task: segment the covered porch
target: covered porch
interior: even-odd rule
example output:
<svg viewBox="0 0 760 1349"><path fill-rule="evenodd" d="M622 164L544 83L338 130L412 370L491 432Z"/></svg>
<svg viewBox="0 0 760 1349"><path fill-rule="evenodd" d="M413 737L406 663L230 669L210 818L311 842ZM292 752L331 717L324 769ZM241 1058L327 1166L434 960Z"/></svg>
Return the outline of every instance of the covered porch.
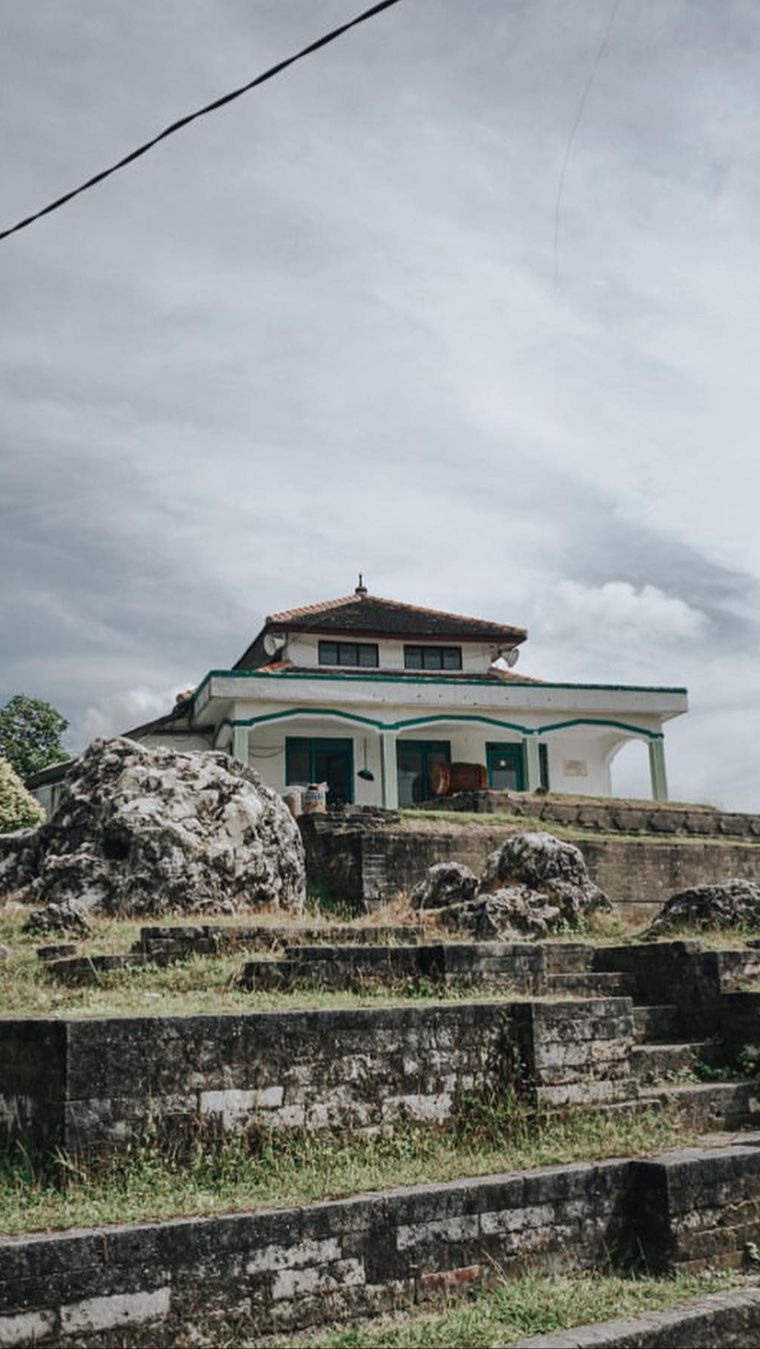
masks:
<svg viewBox="0 0 760 1349"><path fill-rule="evenodd" d="M611 796L610 764L621 747L635 738L647 745L652 799L668 800L663 732L658 728L597 717L568 717L542 723L534 716L525 722L481 714L447 713L402 717L392 722L349 710L299 708L230 719L228 749L241 761L255 768L267 785L282 793L288 786L328 783L328 803L379 806L389 809L412 806L433 796L436 771L443 764L482 764L487 788L529 792L539 789L595 796Z"/></svg>

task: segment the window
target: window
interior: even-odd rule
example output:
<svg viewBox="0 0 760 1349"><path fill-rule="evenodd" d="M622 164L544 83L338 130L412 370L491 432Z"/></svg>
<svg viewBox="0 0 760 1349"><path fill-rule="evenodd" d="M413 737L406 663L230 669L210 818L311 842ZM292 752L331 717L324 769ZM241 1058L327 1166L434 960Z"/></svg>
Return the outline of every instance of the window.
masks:
<svg viewBox="0 0 760 1349"><path fill-rule="evenodd" d="M327 802L329 806L353 802L353 740L346 738L340 739L316 737L287 737L285 746L286 762L286 785L326 782L328 787Z"/></svg>
<svg viewBox="0 0 760 1349"><path fill-rule="evenodd" d="M378 668L378 645L370 643L319 641L319 663L323 665L374 668Z"/></svg>
<svg viewBox="0 0 760 1349"><path fill-rule="evenodd" d="M462 670L462 664L461 648L452 646L404 645L404 664L406 669L418 670Z"/></svg>
<svg viewBox="0 0 760 1349"><path fill-rule="evenodd" d="M435 765L449 763L451 758L450 742L439 742L408 740L398 740L397 745L397 770L399 805L404 806L411 806L420 801L429 800L431 796L431 771Z"/></svg>

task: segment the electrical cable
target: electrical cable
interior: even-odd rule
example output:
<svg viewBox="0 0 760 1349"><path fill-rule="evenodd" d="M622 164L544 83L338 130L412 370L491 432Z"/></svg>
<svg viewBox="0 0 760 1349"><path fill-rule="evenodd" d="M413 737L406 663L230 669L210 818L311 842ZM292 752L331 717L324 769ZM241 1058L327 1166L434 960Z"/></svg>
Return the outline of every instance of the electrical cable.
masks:
<svg viewBox="0 0 760 1349"><path fill-rule="evenodd" d="M59 209L77 196L92 188L145 154L160 142L181 130L192 122L221 108L277 75L298 61L324 47L355 27L398 3L400 0L380 0L364 12L314 41L295 54L279 62L245 84L233 90L169 125L148 141L142 144L110 166L29 216L0 232L0 241L28 227L42 217Z"/></svg>

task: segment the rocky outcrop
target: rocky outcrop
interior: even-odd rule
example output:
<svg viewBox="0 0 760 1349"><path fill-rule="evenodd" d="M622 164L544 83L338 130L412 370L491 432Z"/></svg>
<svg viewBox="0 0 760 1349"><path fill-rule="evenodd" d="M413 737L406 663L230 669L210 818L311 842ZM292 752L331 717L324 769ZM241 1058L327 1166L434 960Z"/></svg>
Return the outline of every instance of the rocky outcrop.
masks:
<svg viewBox="0 0 760 1349"><path fill-rule="evenodd" d="M647 937L657 937L682 930L760 929L760 884L742 879L729 879L724 883L694 887L671 896L645 933Z"/></svg>
<svg viewBox="0 0 760 1349"><path fill-rule="evenodd" d="M438 909L474 897L478 887L478 877L467 867L457 862L447 862L434 865L428 869L424 878L412 891L411 900L414 907L421 909Z"/></svg>
<svg viewBox="0 0 760 1349"><path fill-rule="evenodd" d="M72 901L62 903L51 903L42 909L34 910L23 925L23 931L34 934L69 933L84 937L90 933L92 925L83 906Z"/></svg>
<svg viewBox="0 0 760 1349"><path fill-rule="evenodd" d="M558 932L581 930L591 913L611 910L609 898L591 881L581 850L543 831L510 836L499 849L489 855L476 891L471 883L474 878L468 868L449 863L431 867L412 895L412 901L420 907L438 907L445 925L465 930L481 939L542 938Z"/></svg>
<svg viewBox="0 0 760 1349"><path fill-rule="evenodd" d="M70 771L56 813L37 829L4 838L0 850L0 895L15 892L26 901L84 908L110 914L157 914L170 911L195 912L224 906L227 910L270 908L300 913L304 905L305 877L303 848L298 828L279 795L262 784L256 773L222 753L151 749L124 738L95 741Z"/></svg>

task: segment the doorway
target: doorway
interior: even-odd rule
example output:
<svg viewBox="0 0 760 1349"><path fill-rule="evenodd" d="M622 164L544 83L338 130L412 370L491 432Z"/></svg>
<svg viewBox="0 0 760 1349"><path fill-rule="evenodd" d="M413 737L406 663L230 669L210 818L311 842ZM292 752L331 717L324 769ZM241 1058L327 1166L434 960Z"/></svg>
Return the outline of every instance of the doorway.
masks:
<svg viewBox="0 0 760 1349"><path fill-rule="evenodd" d="M451 757L450 743L445 741L437 741L399 740L397 744L397 770L399 806L410 806L431 798L430 776L432 767L437 764L449 764Z"/></svg>
<svg viewBox="0 0 760 1349"><path fill-rule="evenodd" d="M288 737L286 741L286 785L327 782L327 806L353 803L353 742L350 738Z"/></svg>
<svg viewBox="0 0 760 1349"><path fill-rule="evenodd" d="M517 742L495 743L486 744L487 767L489 787L495 790L506 790L521 791L525 790L526 777L524 752L522 744Z"/></svg>

